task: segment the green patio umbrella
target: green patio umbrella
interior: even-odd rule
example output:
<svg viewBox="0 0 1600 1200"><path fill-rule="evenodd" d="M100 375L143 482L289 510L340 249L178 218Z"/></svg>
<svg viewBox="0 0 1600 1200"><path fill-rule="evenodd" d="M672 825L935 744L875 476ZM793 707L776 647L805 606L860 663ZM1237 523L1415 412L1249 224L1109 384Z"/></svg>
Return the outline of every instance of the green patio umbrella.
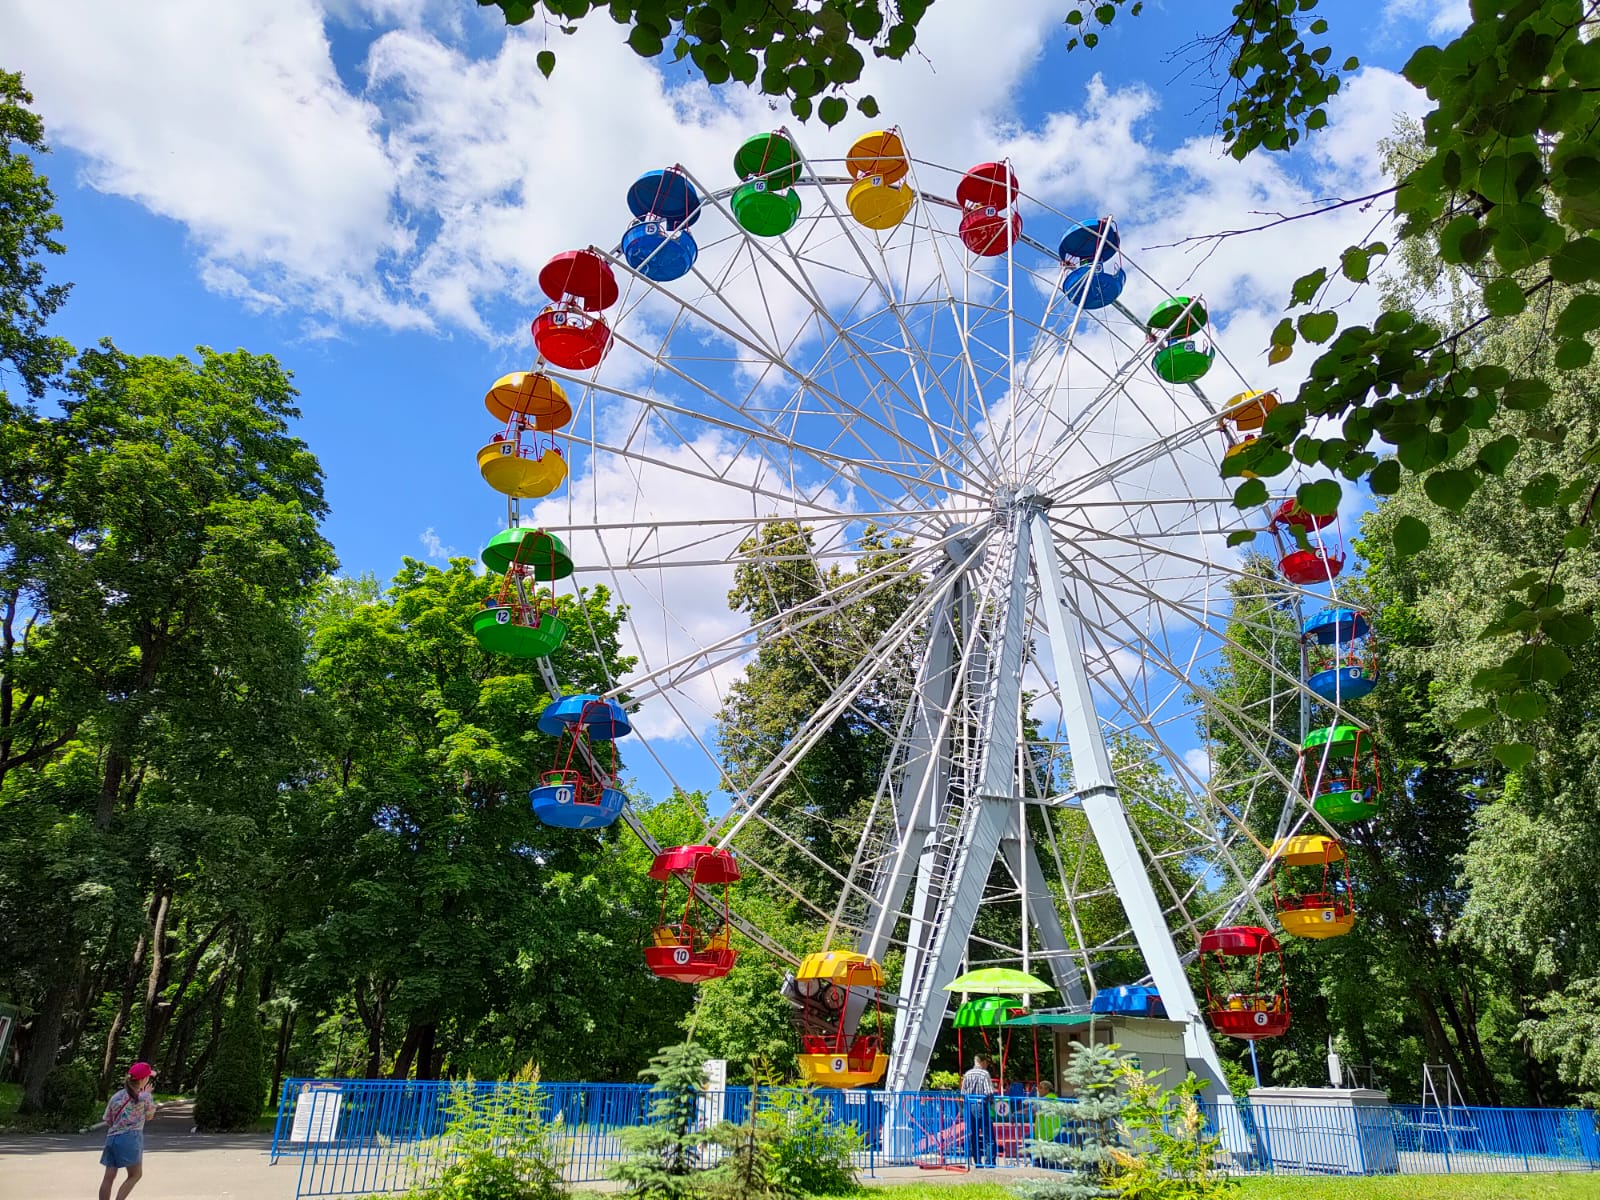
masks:
<svg viewBox="0 0 1600 1200"><path fill-rule="evenodd" d="M1054 991L1052 986L1022 971L1010 968L992 967L968 972L952 981L943 991L1006 995L1032 995Z"/></svg>

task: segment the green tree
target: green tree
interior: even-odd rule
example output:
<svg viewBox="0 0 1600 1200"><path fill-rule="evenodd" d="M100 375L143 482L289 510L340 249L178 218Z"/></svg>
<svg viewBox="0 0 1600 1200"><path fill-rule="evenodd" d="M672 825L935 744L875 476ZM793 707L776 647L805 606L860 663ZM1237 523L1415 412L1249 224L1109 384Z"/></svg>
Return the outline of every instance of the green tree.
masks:
<svg viewBox="0 0 1600 1200"><path fill-rule="evenodd" d="M581 19L604 6L614 21L628 29L627 44L642 57L653 58L670 50L673 62L687 58L711 85L730 81L754 86L765 95L789 98L791 113L804 120L814 111L827 126L837 125L850 110L847 99L866 65L866 54L896 60L904 57L914 46L917 26L932 0L822 0L818 4L795 0L639 0L603 5L594 0L478 0L479 5L500 7L508 23L516 26L539 16L547 27L571 34ZM538 53L538 68L548 77L556 65L556 52L547 48ZM878 108L871 95L860 95L855 104L865 117L876 116Z"/></svg>
<svg viewBox="0 0 1600 1200"><path fill-rule="evenodd" d="M0 794L0 905L7 915L0 953L33 1015L24 1078L26 1103L32 1105L61 1044L79 1045L92 1014L69 1010L96 953L107 952L123 983L101 1063L109 1065L142 989L144 1040L151 1046L162 1026L161 985L169 971L174 899L189 888L218 902L222 920L248 921L262 893L250 847L255 808L276 795L304 700L301 644L294 608L333 561L317 524L325 509L316 459L287 430L297 414L288 375L271 358L201 350L197 359L128 356L109 344L83 354L66 378L65 416L31 423L26 486L49 500L41 512L9 521L9 662L0 701L11 701L11 763ZM213 874L199 867L209 852L220 852Z"/></svg>
<svg viewBox="0 0 1600 1200"><path fill-rule="evenodd" d="M691 1040L661 1049L639 1075L653 1083L649 1123L622 1132L625 1158L611 1169L611 1176L625 1184L628 1193L656 1200L692 1200L698 1193L697 1174L704 1169L703 1146L707 1137L698 1130L698 1101L705 1088L705 1051Z"/></svg>
<svg viewBox="0 0 1600 1200"><path fill-rule="evenodd" d="M257 1010L259 979L248 973L241 982L240 990L228 1012L214 1056L197 1089L194 1107L194 1116L196 1127L208 1133L249 1130L261 1116L267 1083L263 1073L261 1028Z"/></svg>
<svg viewBox="0 0 1600 1200"><path fill-rule="evenodd" d="M1046 1180L1021 1182L1012 1189L1023 1200L1093 1200L1113 1194L1106 1186L1114 1167L1113 1150L1119 1139L1118 1123L1128 1103L1122 1085L1130 1060L1114 1046L1075 1044L1062 1077L1072 1094L1072 1101L1039 1100L1033 1120L1034 1135L1025 1145L1030 1160L1061 1173ZM1057 1139L1064 1130L1068 1136Z"/></svg>
<svg viewBox="0 0 1600 1200"><path fill-rule="evenodd" d="M42 121L31 109L32 99L20 75L0 70L0 315L0 385L7 369L16 372L27 395L38 398L72 352L65 340L44 334L45 324L66 300L69 284L47 283L46 255L62 255L66 248L56 237L62 227L48 179L36 171L34 157L47 153ZM0 386L0 414L7 424L21 412L10 407Z"/></svg>

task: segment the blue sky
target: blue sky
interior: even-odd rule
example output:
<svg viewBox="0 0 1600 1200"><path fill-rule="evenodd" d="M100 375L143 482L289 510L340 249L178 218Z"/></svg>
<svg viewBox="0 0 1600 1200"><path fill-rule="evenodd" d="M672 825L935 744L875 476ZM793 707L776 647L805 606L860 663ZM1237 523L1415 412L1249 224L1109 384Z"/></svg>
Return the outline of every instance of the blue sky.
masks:
<svg viewBox="0 0 1600 1200"><path fill-rule="evenodd" d="M288 0L240 5L164 0L136 6L100 0L79 5L0 5L0 65L24 72L56 150L47 164L70 250L55 272L75 288L54 329L81 346L108 335L127 351L172 355L202 344L272 353L294 372L304 415L298 431L323 462L332 512L326 527L346 572L391 576L402 555L474 554L501 523L502 505L477 477L472 454L491 431L480 398L497 375L532 364L527 322L542 303L532 278L552 252L591 242L611 246L627 222L622 192L635 174L678 160L703 177L725 180L739 139L778 122L764 100L736 88L706 89L680 67L640 63L621 44L621 31L598 14L573 38L549 35L561 61L548 82L531 65L545 32L504 30L497 13L462 0ZM1117 211L1134 249L1252 221L1245 210L1284 211L1373 181L1375 140L1421 100L1393 73L1417 43L1446 35L1464 19L1459 0L1324 1L1337 61L1355 53L1368 66L1336 104L1327 135L1276 161L1233 165L1214 138L1210 81L1173 58L1192 37L1226 25L1227 3L1146 2L1143 18L1119 20L1095 51L1065 51L1060 4L1031 0L941 0L929 11L922 59L873 66L865 83L920 156L958 168L1009 152L1026 187L1085 217ZM1365 233L1370 215L1292 225L1290 234L1231 241L1205 262L1179 251L1151 252L1152 269L1206 286L1226 352L1237 362L1256 363L1293 278ZM867 124L854 118L842 130L796 129L812 154L839 153ZM714 571L695 585L707 631L726 627ZM1297 359L1250 382L1293 385Z"/></svg>

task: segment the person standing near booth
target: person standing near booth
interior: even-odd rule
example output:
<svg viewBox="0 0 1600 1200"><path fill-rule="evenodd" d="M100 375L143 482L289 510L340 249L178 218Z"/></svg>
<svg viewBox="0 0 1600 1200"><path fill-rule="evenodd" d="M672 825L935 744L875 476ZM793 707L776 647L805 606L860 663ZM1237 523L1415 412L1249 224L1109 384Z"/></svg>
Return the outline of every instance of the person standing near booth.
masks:
<svg viewBox="0 0 1600 1200"><path fill-rule="evenodd" d="M996 1164L996 1150L991 1109L994 1085L990 1071L991 1059L981 1054L974 1057L973 1067L964 1074L961 1081L961 1091L964 1103L969 1164L981 1168L993 1168Z"/></svg>

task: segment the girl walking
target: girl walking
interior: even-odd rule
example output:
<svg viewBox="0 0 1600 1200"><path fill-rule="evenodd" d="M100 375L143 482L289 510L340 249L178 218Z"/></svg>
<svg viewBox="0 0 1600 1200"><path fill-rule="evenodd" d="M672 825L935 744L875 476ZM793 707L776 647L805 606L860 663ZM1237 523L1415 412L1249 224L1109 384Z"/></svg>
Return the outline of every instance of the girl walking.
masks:
<svg viewBox="0 0 1600 1200"><path fill-rule="evenodd" d="M130 1066L122 1087L108 1101L102 1121L107 1128L107 1136L101 1159L105 1172L99 1188L98 1200L113 1200L112 1191L118 1170L127 1170L126 1179L115 1195L115 1200L125 1200L142 1176L143 1130L146 1121L155 1114L156 1107L152 1097L154 1072L146 1062L136 1062Z"/></svg>

